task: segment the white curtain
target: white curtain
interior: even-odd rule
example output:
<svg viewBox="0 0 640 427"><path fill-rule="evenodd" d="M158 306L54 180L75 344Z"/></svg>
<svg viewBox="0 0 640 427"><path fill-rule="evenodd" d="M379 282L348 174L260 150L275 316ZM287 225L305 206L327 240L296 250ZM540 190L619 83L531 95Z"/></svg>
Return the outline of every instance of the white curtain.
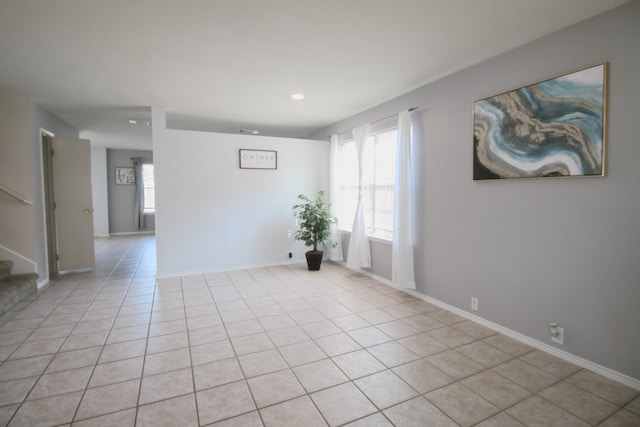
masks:
<svg viewBox="0 0 640 427"><path fill-rule="evenodd" d="M353 130L353 135L356 148L358 163L358 173L359 181L357 206L352 230L349 242L349 246L346 266L352 269L371 268L371 259L369 243L367 235L363 203L364 192L363 177L363 164L365 144L369 135L370 124L366 124Z"/></svg>
<svg viewBox="0 0 640 427"><path fill-rule="evenodd" d="M398 136L396 154L395 195L394 203L393 224L394 235L392 249L392 282L400 288L406 288L415 289L413 245L414 226L412 156L411 112L402 110L398 118Z"/></svg>
<svg viewBox="0 0 640 427"><path fill-rule="evenodd" d="M332 216L336 217L340 209L339 202L339 191L337 183L337 164L340 147L338 135L336 134L331 136L330 149L330 160L329 191L330 211ZM337 246L328 248L329 254L329 259L333 261L343 261L343 252L341 240L341 234L337 224L331 224L331 239Z"/></svg>

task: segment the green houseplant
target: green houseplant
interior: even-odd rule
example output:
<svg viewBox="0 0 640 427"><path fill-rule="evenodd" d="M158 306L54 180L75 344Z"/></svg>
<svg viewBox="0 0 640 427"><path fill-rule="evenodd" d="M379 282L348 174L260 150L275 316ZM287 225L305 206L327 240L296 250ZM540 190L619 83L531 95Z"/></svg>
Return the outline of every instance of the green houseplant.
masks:
<svg viewBox="0 0 640 427"><path fill-rule="evenodd" d="M295 239L304 242L306 246L312 247L313 249L305 253L309 270L319 270L322 261L323 251L318 250L318 244L334 247L338 244L331 241L331 225L337 223L337 218L332 216L329 210L329 206L324 200L325 195L324 191L319 191L314 201L301 193L298 197L300 203L293 205L293 214L298 220L299 229L295 235Z"/></svg>

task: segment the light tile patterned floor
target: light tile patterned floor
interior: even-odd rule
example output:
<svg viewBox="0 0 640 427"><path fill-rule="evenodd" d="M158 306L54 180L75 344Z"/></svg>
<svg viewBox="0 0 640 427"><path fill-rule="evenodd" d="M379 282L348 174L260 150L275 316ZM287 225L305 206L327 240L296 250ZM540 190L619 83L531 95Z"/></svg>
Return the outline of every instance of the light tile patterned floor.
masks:
<svg viewBox="0 0 640 427"><path fill-rule="evenodd" d="M155 276L155 239L147 236L96 240L97 266L93 272L65 275L0 318L0 426L205 426L493 426L640 426L640 392L575 366L335 264L325 263L320 272L309 272L303 264L157 280Z"/></svg>

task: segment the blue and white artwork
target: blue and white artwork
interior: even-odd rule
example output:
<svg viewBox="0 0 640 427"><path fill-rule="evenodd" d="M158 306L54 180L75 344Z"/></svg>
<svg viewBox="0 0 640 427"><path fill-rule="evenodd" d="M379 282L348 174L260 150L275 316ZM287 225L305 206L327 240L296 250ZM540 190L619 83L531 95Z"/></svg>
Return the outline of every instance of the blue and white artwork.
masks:
<svg viewBox="0 0 640 427"><path fill-rule="evenodd" d="M569 176L604 176L606 62L586 69L477 101L474 105L474 163L473 180Z"/></svg>

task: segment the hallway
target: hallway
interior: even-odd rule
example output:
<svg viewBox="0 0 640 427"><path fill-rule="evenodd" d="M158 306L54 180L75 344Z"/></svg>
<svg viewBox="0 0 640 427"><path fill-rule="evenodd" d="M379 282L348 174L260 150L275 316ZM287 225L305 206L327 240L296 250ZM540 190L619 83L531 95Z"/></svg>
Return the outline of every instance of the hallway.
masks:
<svg viewBox="0 0 640 427"><path fill-rule="evenodd" d="M640 392L545 353L336 264L324 263L320 272L310 272L301 264L187 276L156 280L154 236L104 238L96 240L96 268L90 272L63 275L0 317L0 425L21 426L206 426L433 426L627 426L640 425Z"/></svg>

